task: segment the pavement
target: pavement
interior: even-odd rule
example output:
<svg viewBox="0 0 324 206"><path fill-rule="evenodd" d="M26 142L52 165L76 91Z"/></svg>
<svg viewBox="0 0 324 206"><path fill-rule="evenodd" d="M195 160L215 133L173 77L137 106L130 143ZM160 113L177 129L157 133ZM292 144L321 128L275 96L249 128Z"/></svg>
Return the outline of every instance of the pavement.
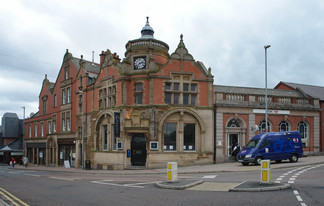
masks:
<svg viewBox="0 0 324 206"><path fill-rule="evenodd" d="M140 175L149 174L153 175L160 174L167 174L167 168L145 169L147 168L139 169L139 168L123 170L87 170L80 168L72 168L41 166L35 166L31 165L26 168L21 166L16 165L16 167L11 169L19 170L48 171L65 172L84 174L96 174L119 175ZM178 174L200 174L234 172L239 172L260 171L260 166L251 165L247 166L243 166L242 164L235 162L228 163L223 163L204 165L182 166L178 166ZM225 188L225 191L241 192L252 191L257 192L266 191L281 190L289 188L291 185L284 183L276 183L270 182L270 184L261 184L258 182L242 180L242 182L238 184L232 184L229 188ZM288 161L284 161L280 163L271 162L271 170L287 168L300 167L311 165L324 164L324 156L308 156L299 159L298 163L291 163ZM174 182L165 181L156 183L156 187L167 189L174 189L181 190L190 188L204 183L204 181L191 179L180 178ZM214 183L221 187L221 183Z"/></svg>

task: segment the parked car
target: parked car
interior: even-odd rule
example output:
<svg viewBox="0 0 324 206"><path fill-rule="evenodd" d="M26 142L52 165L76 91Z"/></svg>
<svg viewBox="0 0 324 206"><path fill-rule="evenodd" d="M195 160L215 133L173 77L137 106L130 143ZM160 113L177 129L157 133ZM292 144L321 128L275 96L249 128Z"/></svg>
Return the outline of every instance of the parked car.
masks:
<svg viewBox="0 0 324 206"><path fill-rule="evenodd" d="M272 161L280 162L283 160L289 159L292 162L297 162L299 158L303 157L303 153L301 137L297 131L289 131L287 132L275 132L269 133L259 134L253 137L248 143L238 154L238 161L244 165L248 165L250 163L254 163L257 165L259 165L263 159L268 159Z"/></svg>

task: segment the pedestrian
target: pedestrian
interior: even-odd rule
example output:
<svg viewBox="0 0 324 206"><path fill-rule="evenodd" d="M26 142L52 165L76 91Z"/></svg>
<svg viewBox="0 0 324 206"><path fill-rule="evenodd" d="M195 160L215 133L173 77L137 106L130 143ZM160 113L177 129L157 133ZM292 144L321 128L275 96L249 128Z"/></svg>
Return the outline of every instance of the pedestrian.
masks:
<svg viewBox="0 0 324 206"><path fill-rule="evenodd" d="M12 158L11 161L12 167L14 167L14 165L16 162L14 158Z"/></svg>
<svg viewBox="0 0 324 206"><path fill-rule="evenodd" d="M23 158L23 164L27 169L28 159L25 155Z"/></svg>
<svg viewBox="0 0 324 206"><path fill-rule="evenodd" d="M240 152L241 148L239 144L237 142L233 150L232 155L233 156L235 161L238 161L237 156L238 153Z"/></svg>

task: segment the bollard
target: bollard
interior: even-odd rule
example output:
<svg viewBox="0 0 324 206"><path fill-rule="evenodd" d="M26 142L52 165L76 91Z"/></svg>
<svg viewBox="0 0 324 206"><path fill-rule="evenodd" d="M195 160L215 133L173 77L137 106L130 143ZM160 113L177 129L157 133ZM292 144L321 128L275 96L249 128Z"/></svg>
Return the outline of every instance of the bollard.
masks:
<svg viewBox="0 0 324 206"><path fill-rule="evenodd" d="M261 163L261 182L259 183L268 183L269 185L271 178L271 169L270 160L262 160Z"/></svg>
<svg viewBox="0 0 324 206"><path fill-rule="evenodd" d="M168 162L167 169L167 176L168 182L176 182L177 180L177 162Z"/></svg>

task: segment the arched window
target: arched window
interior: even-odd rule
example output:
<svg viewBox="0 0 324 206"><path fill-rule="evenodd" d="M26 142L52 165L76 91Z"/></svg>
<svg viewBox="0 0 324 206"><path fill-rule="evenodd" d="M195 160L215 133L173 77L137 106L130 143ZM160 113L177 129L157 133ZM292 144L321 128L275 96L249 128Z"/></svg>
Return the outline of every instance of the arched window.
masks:
<svg viewBox="0 0 324 206"><path fill-rule="evenodd" d="M232 119L228 122L227 127L241 127L239 122L235 119L234 118Z"/></svg>
<svg viewBox="0 0 324 206"><path fill-rule="evenodd" d="M307 124L305 122L302 122L298 123L298 131L301 137L301 139L307 139L308 135L308 131L307 133L308 129Z"/></svg>
<svg viewBox="0 0 324 206"><path fill-rule="evenodd" d="M260 121L259 128L260 133L270 132L271 130L271 128L269 122L267 122L267 123L268 127L268 131L266 131L266 122L264 121L262 121L261 123Z"/></svg>
<svg viewBox="0 0 324 206"><path fill-rule="evenodd" d="M290 124L289 126L288 122L284 121L281 121L279 125L279 129L280 133L282 131L290 131Z"/></svg>

